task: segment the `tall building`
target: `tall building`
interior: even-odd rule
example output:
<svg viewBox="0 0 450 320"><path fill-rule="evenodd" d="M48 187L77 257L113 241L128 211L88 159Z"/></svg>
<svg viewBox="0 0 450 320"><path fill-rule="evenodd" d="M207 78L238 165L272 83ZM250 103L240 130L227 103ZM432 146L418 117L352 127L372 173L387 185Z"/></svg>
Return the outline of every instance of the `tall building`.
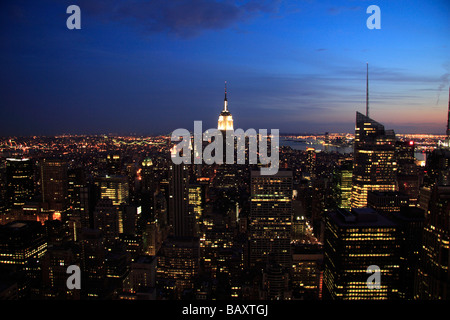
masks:
<svg viewBox="0 0 450 320"><path fill-rule="evenodd" d="M32 198L34 194L34 166L32 160L25 158L21 159L13 158L6 158L6 201L9 206L22 206L24 203Z"/></svg>
<svg viewBox="0 0 450 320"><path fill-rule="evenodd" d="M141 166L142 164L141 177L141 186L143 191L151 192L155 192L156 190L157 184L157 180L155 179L155 175L153 162L151 158L147 157L142 161Z"/></svg>
<svg viewBox="0 0 450 320"><path fill-rule="evenodd" d="M398 168L397 173L397 180L398 190L408 195L410 204L413 205L417 204L419 193L419 189L420 185L418 168L416 164L415 151L415 145L414 141L410 140L403 141L397 140L395 150L395 156Z"/></svg>
<svg viewBox="0 0 450 320"><path fill-rule="evenodd" d="M449 220L450 212L450 185L436 185L431 187L431 191L427 200L428 204L425 208L426 212L426 218L424 224L421 255L417 276L417 280L415 294L415 298L423 300L449 300L450 296L449 292L450 286L450 251L449 247L450 239L450 224Z"/></svg>
<svg viewBox="0 0 450 320"><path fill-rule="evenodd" d="M67 288L66 282L68 277L67 270L68 266L73 265L80 265L76 258L76 253L74 253L70 245L67 245L50 247L42 260L42 265L43 285L41 291L41 296L45 299L54 299L63 300L80 299L80 290L71 290Z"/></svg>
<svg viewBox="0 0 450 320"><path fill-rule="evenodd" d="M395 133L391 130L385 130L384 126L357 111L356 116L356 122L354 148L354 156L352 182L352 190L351 207L367 207L367 196L369 191L396 191L396 174L397 166L395 158L395 141L396 143Z"/></svg>
<svg viewBox="0 0 450 320"><path fill-rule="evenodd" d="M352 161L347 161L342 163L339 169L338 176L338 191L339 193L338 198L340 201L340 208L351 208L351 201L352 179L352 168L353 164Z"/></svg>
<svg viewBox="0 0 450 320"><path fill-rule="evenodd" d="M393 213L396 212L400 212L401 208L409 206L409 195L396 191L388 191L384 192L376 191L370 191L368 194L368 207L372 208L379 212L389 212Z"/></svg>
<svg viewBox="0 0 450 320"><path fill-rule="evenodd" d="M100 189L100 196L103 200L107 198L112 199L113 205L127 204L129 200L129 187L128 180L126 176L112 176L106 175L105 177L101 177L97 178L95 183Z"/></svg>
<svg viewBox="0 0 450 320"><path fill-rule="evenodd" d="M123 229L122 212L119 207L114 205L111 199L102 199L98 201L98 202L94 212L94 228L101 230L105 241L105 246L109 249L111 249L119 238L119 234L123 233Z"/></svg>
<svg viewBox="0 0 450 320"><path fill-rule="evenodd" d="M168 237L163 243L161 248L157 256L158 261L157 274L157 280L159 288L164 288L171 287L170 293L172 297L181 298L186 291L194 288L195 281L199 274L200 253L199 238L191 237Z"/></svg>
<svg viewBox="0 0 450 320"><path fill-rule="evenodd" d="M172 226L174 236L180 236L184 237L189 236L194 236L195 213L189 210L189 173L187 165L183 164L176 165L172 163L170 168L169 195L169 221Z"/></svg>
<svg viewBox="0 0 450 320"><path fill-rule="evenodd" d="M396 223L370 208L355 208L350 211L346 209L338 209L328 214L325 219L324 268L324 298L337 300L394 299L398 298L399 283L399 256L400 244L398 228ZM379 288L369 288L367 281L370 275L366 273L368 267L376 264L380 269L380 279Z"/></svg>
<svg viewBox="0 0 450 320"><path fill-rule="evenodd" d="M218 129L222 131L233 130L233 119L231 114L228 109L227 92L226 85L226 81L225 84L225 91L224 106L222 111L219 116L218 123Z"/></svg>
<svg viewBox="0 0 450 320"><path fill-rule="evenodd" d="M41 223L36 221L23 221L17 220L0 226L0 264L4 264L15 265L23 268L33 260L37 260L43 257L47 250L47 242L44 229Z"/></svg>
<svg viewBox="0 0 450 320"><path fill-rule="evenodd" d="M306 173L308 173L310 177L314 178L315 176L317 164L316 156L317 157L315 148L309 147L306 150L307 157L306 162Z"/></svg>
<svg viewBox="0 0 450 320"><path fill-rule="evenodd" d="M102 231L97 229L90 229L86 228L82 230L81 251L81 290L82 298L85 299L94 300L104 298L105 294L106 274L105 257L106 255L104 239L102 235Z"/></svg>
<svg viewBox="0 0 450 320"><path fill-rule="evenodd" d="M394 212L387 216L398 224L400 233L400 259L399 282L399 295L400 299L410 300L414 299L414 292L416 276L419 267L420 255L422 248L422 236L424 227L425 215L424 210L416 207L405 206L400 208L400 212Z"/></svg>
<svg viewBox="0 0 450 320"><path fill-rule="evenodd" d="M66 209L68 201L68 166L67 161L60 159L44 159L41 164L41 185L42 201L48 205L48 209L53 211L62 211Z"/></svg>
<svg viewBox="0 0 450 320"><path fill-rule="evenodd" d="M198 226L200 225L204 206L204 202L203 195L202 186L199 184L190 183L188 187L188 203L190 215L194 215L195 221L196 221L195 225L197 226L197 229L193 231L199 232L198 231Z"/></svg>
<svg viewBox="0 0 450 320"><path fill-rule="evenodd" d="M251 199L249 219L249 232L250 266L253 267L260 264L265 265L268 261L269 256L275 262L279 264L283 267L290 267L291 263L291 233L293 214L292 206L293 184L293 180L292 171L280 171L274 175L261 175L259 171L251 171Z"/></svg>

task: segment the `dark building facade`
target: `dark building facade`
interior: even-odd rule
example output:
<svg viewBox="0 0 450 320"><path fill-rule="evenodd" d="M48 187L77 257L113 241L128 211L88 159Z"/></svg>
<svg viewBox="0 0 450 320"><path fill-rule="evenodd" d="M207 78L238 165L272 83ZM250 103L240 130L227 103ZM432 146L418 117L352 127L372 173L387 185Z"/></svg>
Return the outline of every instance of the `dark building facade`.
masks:
<svg viewBox="0 0 450 320"><path fill-rule="evenodd" d="M340 300L381 300L398 298L399 282L399 262L400 242L397 224L370 208L355 208L350 211L345 209L339 209L328 214L325 219L324 268L324 298ZM367 281L370 275L366 272L369 266L379 266L381 279L379 288L369 288Z"/></svg>

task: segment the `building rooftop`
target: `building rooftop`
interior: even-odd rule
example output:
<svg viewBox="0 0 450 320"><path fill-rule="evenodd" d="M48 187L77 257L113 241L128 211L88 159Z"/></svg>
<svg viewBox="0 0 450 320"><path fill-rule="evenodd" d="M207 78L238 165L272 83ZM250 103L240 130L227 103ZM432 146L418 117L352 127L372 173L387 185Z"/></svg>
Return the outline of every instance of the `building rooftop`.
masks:
<svg viewBox="0 0 450 320"><path fill-rule="evenodd" d="M351 210L340 208L335 211L329 213L329 217L340 227L395 227L397 224L390 219L384 216L375 210L371 208L352 208Z"/></svg>

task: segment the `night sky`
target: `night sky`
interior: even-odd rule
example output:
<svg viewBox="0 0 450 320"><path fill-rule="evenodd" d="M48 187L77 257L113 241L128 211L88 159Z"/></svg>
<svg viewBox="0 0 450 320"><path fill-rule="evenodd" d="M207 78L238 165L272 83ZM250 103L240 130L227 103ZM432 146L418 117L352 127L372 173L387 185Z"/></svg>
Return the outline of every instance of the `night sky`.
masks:
<svg viewBox="0 0 450 320"><path fill-rule="evenodd" d="M193 129L193 120L202 120L204 129L217 126L217 118L223 106L224 82L227 81L229 109L233 116L235 128L274 129L295 133L354 132L355 111L365 112L366 63L369 63L371 117L399 133L445 133L450 80L450 2L418 0L329 1L197 0L155 0L147 1L73 0L35 1L1 0L0 8L0 136L33 135L117 133L122 134L151 134L168 133L178 128ZM77 4L81 10L81 30L69 30L66 26L67 6ZM367 7L373 4L381 8L381 30L370 30L366 27Z"/></svg>

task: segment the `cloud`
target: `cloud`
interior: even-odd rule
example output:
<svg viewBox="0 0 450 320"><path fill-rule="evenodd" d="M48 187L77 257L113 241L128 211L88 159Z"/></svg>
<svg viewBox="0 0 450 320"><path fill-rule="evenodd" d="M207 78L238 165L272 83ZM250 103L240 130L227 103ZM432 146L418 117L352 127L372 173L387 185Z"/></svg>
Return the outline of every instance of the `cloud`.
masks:
<svg viewBox="0 0 450 320"><path fill-rule="evenodd" d="M350 7L344 6L335 6L333 7L332 7L327 10L328 14L333 15L338 15L345 12L354 11L359 11L363 9L359 6L354 6Z"/></svg>
<svg viewBox="0 0 450 320"><path fill-rule="evenodd" d="M282 2L279 0L262 1L252 0L236 2L227 0L223 1L199 0L157 0L147 1L143 0L131 1L123 1L112 4L108 1L103 0L99 1L94 1L82 0L79 5L89 14L102 16L103 18L137 27L142 31L146 33L157 33L164 32L175 35L181 38L187 38L194 37L207 30L220 30L235 26L238 22L246 21L261 14L265 14L278 13Z"/></svg>
<svg viewBox="0 0 450 320"><path fill-rule="evenodd" d="M447 71L446 73L442 74L440 78L439 79L439 85L437 91L438 91L436 105L438 105L440 100L440 95L442 91L444 88L449 86L450 80L450 63L446 63L445 65L444 63L444 67Z"/></svg>

